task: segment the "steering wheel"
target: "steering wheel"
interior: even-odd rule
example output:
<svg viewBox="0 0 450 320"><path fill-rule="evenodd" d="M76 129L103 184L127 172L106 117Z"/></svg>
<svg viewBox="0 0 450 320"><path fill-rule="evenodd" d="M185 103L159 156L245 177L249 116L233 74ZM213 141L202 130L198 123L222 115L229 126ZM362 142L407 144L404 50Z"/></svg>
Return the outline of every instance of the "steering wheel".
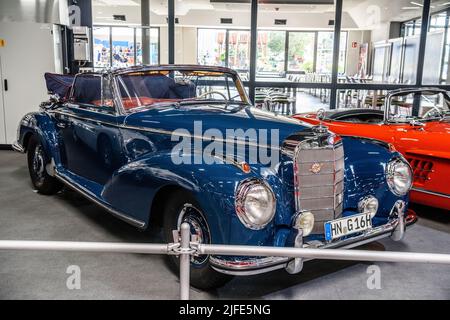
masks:
<svg viewBox="0 0 450 320"><path fill-rule="evenodd" d="M434 105L432 109L431 109L423 115L423 118L428 118L435 117L437 115L442 116L442 111L439 107L435 106Z"/></svg>
<svg viewBox="0 0 450 320"><path fill-rule="evenodd" d="M198 98L203 98L209 95L212 96L214 94L216 94L221 96L225 99L223 100L228 100L226 96L222 93L218 91L208 91L210 92L206 92L200 95Z"/></svg>

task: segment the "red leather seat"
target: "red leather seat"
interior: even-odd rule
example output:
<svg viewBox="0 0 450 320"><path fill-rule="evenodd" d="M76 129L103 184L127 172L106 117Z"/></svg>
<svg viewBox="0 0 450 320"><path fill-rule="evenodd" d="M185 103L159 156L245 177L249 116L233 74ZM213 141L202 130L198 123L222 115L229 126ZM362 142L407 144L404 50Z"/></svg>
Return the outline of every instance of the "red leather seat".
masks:
<svg viewBox="0 0 450 320"><path fill-rule="evenodd" d="M134 98L123 98L122 101L123 106L125 110L129 110L143 105L150 106L157 103L168 102L176 102L181 100L179 99L158 99L147 97L142 97L136 98L132 97ZM112 107L114 102L110 99L108 99L103 101L103 106ZM93 103L91 104L98 106L102 106L101 100L96 100L91 102Z"/></svg>

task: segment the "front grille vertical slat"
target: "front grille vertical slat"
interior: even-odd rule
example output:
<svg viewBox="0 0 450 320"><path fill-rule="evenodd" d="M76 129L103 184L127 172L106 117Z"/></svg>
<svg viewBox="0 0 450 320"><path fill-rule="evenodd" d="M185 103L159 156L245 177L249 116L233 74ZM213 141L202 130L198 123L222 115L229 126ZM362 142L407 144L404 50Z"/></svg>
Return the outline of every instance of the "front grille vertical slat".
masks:
<svg viewBox="0 0 450 320"><path fill-rule="evenodd" d="M332 146L310 148L308 144L304 144L300 143L294 155L294 177L296 208L297 212L310 211L315 215L315 223L313 233L318 234L324 233L324 223L341 217L343 210L344 176L344 149L342 143ZM320 170L316 169L320 166Z"/></svg>

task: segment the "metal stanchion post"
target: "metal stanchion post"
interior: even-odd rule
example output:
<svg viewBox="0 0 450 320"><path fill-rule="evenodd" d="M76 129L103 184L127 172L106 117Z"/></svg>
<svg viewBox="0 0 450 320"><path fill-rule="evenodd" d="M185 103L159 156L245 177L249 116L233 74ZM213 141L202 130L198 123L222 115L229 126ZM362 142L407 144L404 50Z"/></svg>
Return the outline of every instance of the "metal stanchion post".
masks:
<svg viewBox="0 0 450 320"><path fill-rule="evenodd" d="M188 223L183 223L181 226L181 243L180 252L181 252L179 257L180 261L180 300L189 300L190 278L190 238L191 236L190 231L190 227Z"/></svg>

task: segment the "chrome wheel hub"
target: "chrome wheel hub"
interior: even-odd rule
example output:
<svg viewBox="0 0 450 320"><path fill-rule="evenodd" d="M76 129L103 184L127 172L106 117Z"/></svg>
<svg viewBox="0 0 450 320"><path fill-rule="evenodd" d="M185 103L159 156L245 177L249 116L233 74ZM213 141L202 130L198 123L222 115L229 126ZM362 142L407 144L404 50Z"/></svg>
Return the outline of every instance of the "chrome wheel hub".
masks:
<svg viewBox="0 0 450 320"><path fill-rule="evenodd" d="M196 235L198 243L210 243L210 235L209 228L203 215L200 211L190 204L185 204L185 205L180 212L177 223L177 229L180 230L181 224L186 222L190 225L191 229L191 234ZM191 260L191 264L198 267L202 266L208 261L209 255L202 255L200 256L192 256Z"/></svg>
<svg viewBox="0 0 450 320"><path fill-rule="evenodd" d="M42 146L37 146L34 152L33 160L32 164L33 166L33 170L38 178L42 178L44 176L45 168L44 152L42 148Z"/></svg>

